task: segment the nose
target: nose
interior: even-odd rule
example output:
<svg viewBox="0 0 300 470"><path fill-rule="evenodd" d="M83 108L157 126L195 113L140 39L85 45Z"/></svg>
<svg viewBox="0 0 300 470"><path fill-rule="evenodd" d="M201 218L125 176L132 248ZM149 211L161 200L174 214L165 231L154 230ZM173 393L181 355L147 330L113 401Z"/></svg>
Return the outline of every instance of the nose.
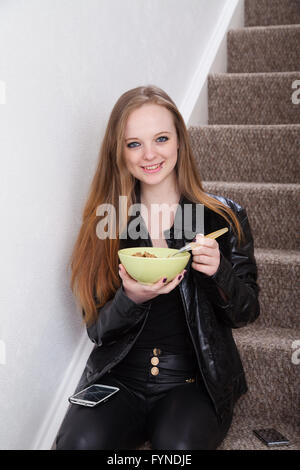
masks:
<svg viewBox="0 0 300 470"><path fill-rule="evenodd" d="M151 143L147 144L145 144L144 149L144 159L148 161L151 161L156 159L157 157L154 149Z"/></svg>

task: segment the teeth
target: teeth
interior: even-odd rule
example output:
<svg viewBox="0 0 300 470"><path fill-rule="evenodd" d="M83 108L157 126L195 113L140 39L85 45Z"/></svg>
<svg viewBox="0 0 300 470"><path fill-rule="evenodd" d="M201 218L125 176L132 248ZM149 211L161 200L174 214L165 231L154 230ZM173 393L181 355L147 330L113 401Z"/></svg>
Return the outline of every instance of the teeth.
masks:
<svg viewBox="0 0 300 470"><path fill-rule="evenodd" d="M149 170L158 168L160 165L160 164L157 165L144 167L145 169L149 169Z"/></svg>

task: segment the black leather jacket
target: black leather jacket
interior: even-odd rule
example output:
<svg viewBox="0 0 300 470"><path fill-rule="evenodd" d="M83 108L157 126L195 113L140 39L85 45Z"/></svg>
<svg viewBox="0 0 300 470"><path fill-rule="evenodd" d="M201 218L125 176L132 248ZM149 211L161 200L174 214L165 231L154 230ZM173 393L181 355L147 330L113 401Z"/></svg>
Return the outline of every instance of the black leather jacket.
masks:
<svg viewBox="0 0 300 470"><path fill-rule="evenodd" d="M218 239L221 257L219 268L213 276L208 276L191 268L192 255L186 268L187 273L179 285L188 327L195 350L203 379L220 421L227 412L232 409L237 399L248 390L242 363L232 333L232 328L242 327L252 322L259 316L260 310L258 298L257 272L252 235L245 209L230 199L209 194L233 209L242 226L247 241L237 248L237 238L225 219L204 206L204 222L205 234L227 226L230 230ZM97 381L123 359L131 348L144 327L152 301L137 304L126 296L121 285L113 298L100 309L97 321L87 329L88 336L95 344L75 392ZM185 232L180 240L173 235L177 228L175 222L167 240L168 248L181 248L195 236L195 232L191 231L190 235ZM120 240L120 247L141 246L153 246L148 232L148 239ZM228 303L224 301L219 292L217 286L227 295ZM189 202L186 198L182 197L180 204Z"/></svg>

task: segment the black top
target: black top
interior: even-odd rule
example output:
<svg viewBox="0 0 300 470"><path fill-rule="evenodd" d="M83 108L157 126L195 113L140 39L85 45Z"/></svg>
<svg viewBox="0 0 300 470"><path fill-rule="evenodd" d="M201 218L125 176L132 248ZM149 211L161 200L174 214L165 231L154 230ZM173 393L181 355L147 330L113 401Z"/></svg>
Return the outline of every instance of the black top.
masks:
<svg viewBox="0 0 300 470"><path fill-rule="evenodd" d="M162 349L171 353L194 353L194 348L187 325L185 314L179 289L179 285L167 294L161 294L151 300L151 305L147 320L142 331L134 345L133 348L152 348L157 347Z"/></svg>
<svg viewBox="0 0 300 470"><path fill-rule="evenodd" d="M180 293L178 286L167 294L161 294L151 300L151 305L147 320L141 333L131 349L131 353L136 348L141 348L152 349L156 347L174 354L190 353L195 354L195 350L190 336ZM154 246L142 217L140 228L141 232L146 235L150 244L149 246ZM166 239L173 239L175 223L177 219L177 210L176 212L173 225L170 229L170 234L166 229L164 235ZM135 189L136 193L136 201L140 204L140 185L138 183ZM179 203L181 206L184 202L184 196L181 195ZM179 221L185 220L179 217ZM168 247L170 246L167 240Z"/></svg>

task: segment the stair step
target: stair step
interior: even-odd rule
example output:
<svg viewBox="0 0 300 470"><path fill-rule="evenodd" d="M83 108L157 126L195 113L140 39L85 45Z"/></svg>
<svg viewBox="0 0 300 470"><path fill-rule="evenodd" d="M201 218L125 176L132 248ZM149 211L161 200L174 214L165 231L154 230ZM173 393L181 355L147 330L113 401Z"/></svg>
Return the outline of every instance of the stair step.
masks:
<svg viewBox="0 0 300 470"><path fill-rule="evenodd" d="M299 433L291 426L287 423L278 423L274 426L274 421L270 420L251 420L247 424L239 418L234 417L232 424L226 437L217 450L275 450L273 447L269 447L264 444L253 434L253 430L255 429L274 428L279 431L282 435L290 440L290 444L287 446L283 445L274 447L277 451L278 450L300 450L300 440Z"/></svg>
<svg viewBox="0 0 300 470"><path fill-rule="evenodd" d="M228 65L227 72L232 73L278 72L298 71L300 68L300 25L286 25L263 27L265 26L249 27L241 29L229 30L227 37L227 49Z"/></svg>
<svg viewBox="0 0 300 470"><path fill-rule="evenodd" d="M272 72L274 73L231 74L227 73L211 74L208 77L208 124L300 124L300 103L295 105L292 101L292 95L298 97L292 94L298 91L292 88L293 84L300 79L300 72Z"/></svg>
<svg viewBox="0 0 300 470"><path fill-rule="evenodd" d="M299 249L299 230L297 212L295 209L299 206L300 190L300 185L296 184L247 183L226 182L212 181L203 181L203 188L206 193L217 195L224 196L236 202L246 209L254 240L254 247L259 248L276 249L295 250Z"/></svg>
<svg viewBox="0 0 300 470"><path fill-rule="evenodd" d="M245 26L268 25L279 25L300 23L300 4L299 0L245 0Z"/></svg>
<svg viewBox="0 0 300 470"><path fill-rule="evenodd" d="M259 297L260 309L260 315L254 325L291 328L297 328L299 324L298 312L300 312L298 287L300 276L300 251L277 250L265 249L255 249L255 258L257 263L258 273L258 282L260 289Z"/></svg>
<svg viewBox="0 0 300 470"><path fill-rule="evenodd" d="M298 382L299 365L292 362L292 355L295 351L293 347L294 342L300 339L300 330L287 328L261 327L254 323L243 328L233 330L233 335L242 360L248 385L248 392L239 399L235 408L235 416L243 419L250 415L252 419L259 420L266 419L279 422L288 422L297 428L298 422L299 403Z"/></svg>
<svg viewBox="0 0 300 470"><path fill-rule="evenodd" d="M224 440L217 450L270 450L275 448L268 447L255 437L253 433L253 429L274 428L279 431L282 435L290 440L290 444L287 446L276 446L276 450L300 450L300 440L299 435L291 425L284 423L278 423L275 428L273 420L272 422L264 421L257 421L253 420L249 423L245 424L244 420L242 424L239 418L234 417L229 432ZM150 441L147 441L137 449L139 450L152 450Z"/></svg>
<svg viewBox="0 0 300 470"><path fill-rule="evenodd" d="M197 161L202 180L229 181L287 183L295 183L300 182L300 161L299 157L300 123L291 125L212 125L197 127L190 126L188 130L193 151Z"/></svg>

